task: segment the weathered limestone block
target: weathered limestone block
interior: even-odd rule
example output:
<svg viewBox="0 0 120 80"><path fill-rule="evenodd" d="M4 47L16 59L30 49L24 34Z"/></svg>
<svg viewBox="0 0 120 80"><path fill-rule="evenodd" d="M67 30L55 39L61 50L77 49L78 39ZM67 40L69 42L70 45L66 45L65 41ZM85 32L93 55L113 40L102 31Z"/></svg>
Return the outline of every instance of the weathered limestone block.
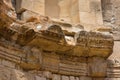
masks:
<svg viewBox="0 0 120 80"><path fill-rule="evenodd" d="M0 3L0 29L4 27L6 27L10 26L10 25L13 21L13 19L11 15L8 15L9 11L11 11L11 7L7 6L4 2L4 0L1 0Z"/></svg>
<svg viewBox="0 0 120 80"><path fill-rule="evenodd" d="M48 1L50 0L45 0L45 15L51 17L51 18L55 18L58 19L59 17L60 9L58 4L59 0L54 0ZM52 10L54 11L51 11Z"/></svg>
<svg viewBox="0 0 120 80"><path fill-rule="evenodd" d="M29 10L24 11L21 15L21 20L24 20L25 21L31 18L32 17L38 17L40 15L37 13L33 12Z"/></svg>
<svg viewBox="0 0 120 80"><path fill-rule="evenodd" d="M11 73L12 73L11 79L14 80L34 80L34 75L32 74L27 73L20 70L13 69Z"/></svg>
<svg viewBox="0 0 120 80"><path fill-rule="evenodd" d="M49 79L53 78L52 77L52 73L49 71L44 71L43 73L44 77L48 78Z"/></svg>
<svg viewBox="0 0 120 80"><path fill-rule="evenodd" d="M10 80L11 78L11 73L12 73L10 69L5 68L4 66L0 65L0 80Z"/></svg>
<svg viewBox="0 0 120 80"><path fill-rule="evenodd" d="M49 51L53 51L57 52L55 51L59 52L63 52L68 50L72 48L69 46L67 46L64 34L60 26L56 25L52 25L50 26L49 26L46 28L40 30L39 33L36 34L36 38L32 40L29 44L29 45L36 46L42 48L43 48L43 50ZM39 45L40 43L42 45ZM39 44L38 43L39 41Z"/></svg>
<svg viewBox="0 0 120 80"><path fill-rule="evenodd" d="M55 74L52 75L52 80L61 80L61 75Z"/></svg>
<svg viewBox="0 0 120 80"><path fill-rule="evenodd" d="M68 60L62 56L62 57L59 64L59 71L60 73L66 75L64 74L78 76L83 75L87 75L88 70L87 69L87 64L83 62L84 63L80 62L75 62L71 60ZM73 60L75 59L74 57Z"/></svg>
<svg viewBox="0 0 120 80"><path fill-rule="evenodd" d="M70 80L68 76L63 76L62 75L61 80Z"/></svg>
<svg viewBox="0 0 120 80"><path fill-rule="evenodd" d="M64 0L59 0L59 3L58 4L60 8L60 18L67 22L71 22L70 15L70 11L71 1L70 0L62 1Z"/></svg>
<svg viewBox="0 0 120 80"><path fill-rule="evenodd" d="M92 78L90 77L84 76L80 76L80 80L92 80Z"/></svg>
<svg viewBox="0 0 120 80"><path fill-rule="evenodd" d="M105 80L105 78L94 78L91 80Z"/></svg>
<svg viewBox="0 0 120 80"><path fill-rule="evenodd" d="M22 1L18 0L17 1L16 3L20 5L17 6L17 13L20 13L21 11L28 10L35 12L39 14L44 15L45 13L45 8L44 10L45 6L45 0L34 0L36 1L32 0L20 0Z"/></svg>
<svg viewBox="0 0 120 80"><path fill-rule="evenodd" d="M80 18L80 22L84 24L92 24L96 25L97 24L102 25L103 24L102 15L101 5L101 1L99 0L90 0L92 1L88 0L86 0L82 1L84 0L79 0L79 6L80 12L79 10Z"/></svg>
<svg viewBox="0 0 120 80"><path fill-rule="evenodd" d="M87 41L88 37L88 34L90 34L86 31L82 31L78 32L75 36L76 40L76 45L74 49L74 55L83 56L88 56L89 52L88 53L87 43L88 39Z"/></svg>
<svg viewBox="0 0 120 80"><path fill-rule="evenodd" d="M79 77L76 77L76 80L80 80Z"/></svg>
<svg viewBox="0 0 120 80"><path fill-rule="evenodd" d="M70 76L70 80L76 80L74 76Z"/></svg>
<svg viewBox="0 0 120 80"><path fill-rule="evenodd" d="M35 80L47 80L47 79L43 77L35 76Z"/></svg>
<svg viewBox="0 0 120 80"><path fill-rule="evenodd" d="M107 78L104 80L120 80L120 78Z"/></svg>
<svg viewBox="0 0 120 80"><path fill-rule="evenodd" d="M113 54L108 58L110 59L114 59L112 58L116 59L114 58L119 59L120 55L119 56L120 52L120 48L119 44L120 46L120 41L114 41L113 52Z"/></svg>
<svg viewBox="0 0 120 80"><path fill-rule="evenodd" d="M4 60L2 60L2 65L6 66L4 67L15 68L15 66L16 64L10 61Z"/></svg>
<svg viewBox="0 0 120 80"><path fill-rule="evenodd" d="M112 35L110 33L106 34L102 33L91 32L87 35L89 35L88 42L88 47L90 48L89 55L90 56L97 55L95 56L99 55L98 56L106 57L110 55L112 53L113 49L114 41Z"/></svg>
<svg viewBox="0 0 120 80"><path fill-rule="evenodd" d="M44 61L42 62L42 67L44 70L49 70L49 71L56 72L58 73L59 70L59 62L61 61L59 60L59 56L53 53L53 54L51 53L51 54L48 53L45 53L43 54L43 59L42 60ZM52 55L51 55L52 54Z"/></svg>
<svg viewBox="0 0 120 80"><path fill-rule="evenodd" d="M112 78L120 78L120 68L119 70L120 66L119 58L114 58L116 59L112 58L114 59L110 58L107 63L108 63L107 72L107 77Z"/></svg>
<svg viewBox="0 0 120 80"><path fill-rule="evenodd" d="M114 44L112 35L110 33L106 34L102 33L94 32L81 31L75 35L76 41L76 45L74 49L73 50L73 55L82 56L96 56L107 57L111 54L113 50L113 46Z"/></svg>
<svg viewBox="0 0 120 80"><path fill-rule="evenodd" d="M77 24L80 23L80 19L79 10L79 0L71 0L71 14L70 18L71 16L71 21L73 24ZM84 7L83 6L83 8L84 8Z"/></svg>
<svg viewBox="0 0 120 80"><path fill-rule="evenodd" d="M105 59L101 57L90 57L92 58L88 58L88 63L89 71L89 75L93 77L103 77L103 79L106 75L107 77L107 63Z"/></svg>

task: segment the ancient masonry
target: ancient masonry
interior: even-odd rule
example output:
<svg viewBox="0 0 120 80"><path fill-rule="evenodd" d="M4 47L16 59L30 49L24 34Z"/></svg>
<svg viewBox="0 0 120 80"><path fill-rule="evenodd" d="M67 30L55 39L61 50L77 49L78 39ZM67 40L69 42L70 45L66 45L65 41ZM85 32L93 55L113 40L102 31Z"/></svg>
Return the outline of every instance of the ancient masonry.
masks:
<svg viewBox="0 0 120 80"><path fill-rule="evenodd" d="M119 20L120 22L120 1L118 0L0 0L0 80L120 80L120 25Z"/></svg>

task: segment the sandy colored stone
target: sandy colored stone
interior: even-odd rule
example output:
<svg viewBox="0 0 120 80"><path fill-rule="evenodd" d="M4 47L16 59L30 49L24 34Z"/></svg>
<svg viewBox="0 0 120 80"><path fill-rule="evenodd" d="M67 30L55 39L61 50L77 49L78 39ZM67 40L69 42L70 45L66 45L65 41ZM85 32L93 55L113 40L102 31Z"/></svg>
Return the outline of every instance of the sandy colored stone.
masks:
<svg viewBox="0 0 120 80"><path fill-rule="evenodd" d="M76 80L74 76L70 76L70 80Z"/></svg>
<svg viewBox="0 0 120 80"><path fill-rule="evenodd" d="M29 10L26 10L26 11L22 13L21 18L21 19L25 21L32 17L38 17L39 15L39 14Z"/></svg>
<svg viewBox="0 0 120 80"><path fill-rule="evenodd" d="M89 62L88 66L89 64L89 75L93 77L105 77L107 74L107 63L104 58L98 57L94 57L88 60Z"/></svg>
<svg viewBox="0 0 120 80"><path fill-rule="evenodd" d="M92 80L92 78L90 77L84 76L80 76L80 80Z"/></svg>
<svg viewBox="0 0 120 80"><path fill-rule="evenodd" d="M47 79L43 77L35 76L35 80L47 80Z"/></svg>
<svg viewBox="0 0 120 80"><path fill-rule="evenodd" d="M44 4L44 0L35 0L37 1L31 0L32 1L26 0L21 0L21 2L19 0L16 2L17 4L22 3L17 7L17 9L18 13L22 11L27 9L40 14L43 15L44 15L45 11L44 12L45 8L44 10L45 7Z"/></svg>
<svg viewBox="0 0 120 80"><path fill-rule="evenodd" d="M49 71L44 71L43 74L46 78L52 78L52 73Z"/></svg>
<svg viewBox="0 0 120 80"><path fill-rule="evenodd" d="M12 61L2 60L2 65L4 65L6 67L15 68L15 63L11 62Z"/></svg>
<svg viewBox="0 0 120 80"><path fill-rule="evenodd" d="M70 80L68 76L62 76L62 78L60 79L65 80Z"/></svg>
<svg viewBox="0 0 120 80"><path fill-rule="evenodd" d="M79 77L76 77L76 80L79 80Z"/></svg>
<svg viewBox="0 0 120 80"><path fill-rule="evenodd" d="M105 78L93 78L93 80L105 80Z"/></svg>
<svg viewBox="0 0 120 80"><path fill-rule="evenodd" d="M61 76L57 74L53 74L52 76L52 80L61 80Z"/></svg>

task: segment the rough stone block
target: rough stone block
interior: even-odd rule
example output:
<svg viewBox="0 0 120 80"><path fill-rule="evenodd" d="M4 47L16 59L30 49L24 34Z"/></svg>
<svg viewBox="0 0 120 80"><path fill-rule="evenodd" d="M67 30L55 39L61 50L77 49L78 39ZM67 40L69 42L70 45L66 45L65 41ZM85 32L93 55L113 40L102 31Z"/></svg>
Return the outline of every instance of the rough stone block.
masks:
<svg viewBox="0 0 120 80"><path fill-rule="evenodd" d="M16 69L12 70L12 80L28 80L24 72L23 72L19 70L14 70Z"/></svg>
<svg viewBox="0 0 120 80"><path fill-rule="evenodd" d="M35 76L36 79L34 80L47 80L47 79L43 77Z"/></svg>
<svg viewBox="0 0 120 80"><path fill-rule="evenodd" d="M70 76L70 80L76 80L74 76Z"/></svg>
<svg viewBox="0 0 120 80"><path fill-rule="evenodd" d="M94 78L91 80L105 80L105 78Z"/></svg>
<svg viewBox="0 0 120 80"><path fill-rule="evenodd" d="M46 78L52 78L52 73L48 71L44 71L43 74Z"/></svg>
<svg viewBox="0 0 120 80"><path fill-rule="evenodd" d="M21 18L21 20L27 20L32 17L36 17L40 15L36 13L29 10L26 10L26 11L22 13Z"/></svg>
<svg viewBox="0 0 120 80"><path fill-rule="evenodd" d="M5 67L15 68L15 63L5 60L2 60L2 65L7 66Z"/></svg>
<svg viewBox="0 0 120 80"><path fill-rule="evenodd" d="M52 79L53 80L61 80L61 76L57 74L53 74Z"/></svg>
<svg viewBox="0 0 120 80"><path fill-rule="evenodd" d="M107 78L104 80L120 80L120 78Z"/></svg>
<svg viewBox="0 0 120 80"><path fill-rule="evenodd" d="M76 77L76 80L80 80L79 77Z"/></svg>
<svg viewBox="0 0 120 80"><path fill-rule="evenodd" d="M70 80L68 76L62 76L62 80Z"/></svg>
<svg viewBox="0 0 120 80"><path fill-rule="evenodd" d="M92 80L92 78L85 76L80 76L80 80Z"/></svg>
<svg viewBox="0 0 120 80"><path fill-rule="evenodd" d="M17 7L17 12L19 13L24 10L30 10L34 12L38 13L42 15L44 15L44 0L17 0L17 2L15 3L19 4Z"/></svg>
<svg viewBox="0 0 120 80"><path fill-rule="evenodd" d="M11 78L11 70L6 68L6 67L0 65L0 80L10 80Z"/></svg>
<svg viewBox="0 0 120 80"><path fill-rule="evenodd" d="M82 12L90 12L90 0L79 0L79 10ZM84 6L84 7L83 8L83 6Z"/></svg>
<svg viewBox="0 0 120 80"><path fill-rule="evenodd" d="M96 23L96 17L94 12L79 12L80 16L80 22L84 24L91 24L95 25Z"/></svg>
<svg viewBox="0 0 120 80"><path fill-rule="evenodd" d="M89 65L88 63L89 69L89 75L95 77L105 77L107 74L107 63L104 58L98 57L95 57L88 59Z"/></svg>

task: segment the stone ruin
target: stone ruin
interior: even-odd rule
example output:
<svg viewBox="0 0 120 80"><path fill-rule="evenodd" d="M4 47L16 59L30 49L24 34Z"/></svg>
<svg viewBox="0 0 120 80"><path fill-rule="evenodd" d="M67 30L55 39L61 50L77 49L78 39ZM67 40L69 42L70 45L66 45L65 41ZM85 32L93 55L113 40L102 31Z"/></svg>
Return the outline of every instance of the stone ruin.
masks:
<svg viewBox="0 0 120 80"><path fill-rule="evenodd" d="M120 80L120 67L119 60L112 60L108 58L114 53L113 49L114 41L114 37L112 34L111 28L107 27L98 27L103 25L101 14L100 0L92 0L92 3L97 3L99 5L95 5L91 8L97 7L99 14L95 10L93 15L91 15L92 12L87 12L86 9L90 7L87 5L80 4L85 2L90 3L88 0L83 1L81 0L77 0L81 3L79 3L74 0L70 0L73 2L69 2L69 0L65 0L67 3L61 0L58 0L61 11L58 17L58 12L55 12L55 15L53 15L48 6L53 4L47 0L45 1L49 3L44 3L44 0L7 0L1 0L0 3L0 80ZM86 6L85 9L80 8L80 15L77 12L75 13L74 9L79 9L75 6ZM68 9L73 3L71 11L74 11L69 14ZM91 22L90 21L92 16L98 14L96 18L95 16ZM57 10L54 4L53 6L52 6L53 10ZM92 30L88 30L93 26L95 28ZM57 0L50 0L56 3ZM82 16L83 11L86 15ZM87 19L84 16L89 15ZM101 20L97 22L93 20ZM78 16L81 16L79 19ZM47 4L45 8L45 4ZM72 18L69 17L72 16Z"/></svg>

